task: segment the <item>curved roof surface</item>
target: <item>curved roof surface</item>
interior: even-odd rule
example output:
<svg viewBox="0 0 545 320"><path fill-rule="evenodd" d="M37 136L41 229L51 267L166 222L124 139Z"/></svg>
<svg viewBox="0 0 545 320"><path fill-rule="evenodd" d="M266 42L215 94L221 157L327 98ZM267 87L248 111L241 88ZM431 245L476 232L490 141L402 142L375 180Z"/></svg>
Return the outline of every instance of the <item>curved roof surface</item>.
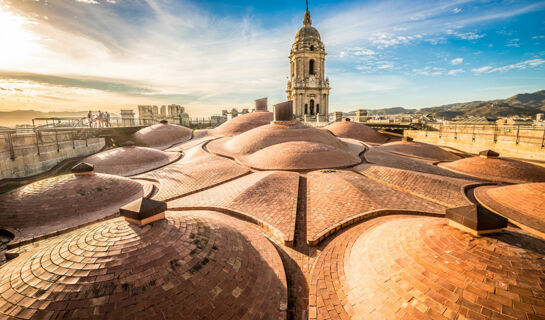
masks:
<svg viewBox="0 0 545 320"><path fill-rule="evenodd" d="M478 202L490 210L509 219L516 224L523 227L528 227L537 231L543 236L545 236L545 183L529 183L524 184L495 187L480 187L475 190L475 196Z"/></svg>
<svg viewBox="0 0 545 320"><path fill-rule="evenodd" d="M138 174L158 168L173 162L181 157L181 153L164 152L156 149L144 147L128 146L130 147L121 147L104 151L85 158L82 162L93 164L95 172L119 175L122 176L129 176Z"/></svg>
<svg viewBox="0 0 545 320"><path fill-rule="evenodd" d="M545 167L535 165L525 162L511 159L501 158L482 158L477 156L446 163L437 164L441 167L452 171L496 182L518 183L541 182L545 182Z"/></svg>
<svg viewBox="0 0 545 320"><path fill-rule="evenodd" d="M321 41L321 39L319 31L315 28L310 25L306 25L299 29L295 37L295 42L302 41L312 40L316 41Z"/></svg>
<svg viewBox="0 0 545 320"><path fill-rule="evenodd" d="M222 124L216 128L212 130L212 134L216 135L227 136L234 136L255 128L261 126L269 124L273 120L273 116L272 112L256 111L248 114L240 115Z"/></svg>
<svg viewBox="0 0 545 320"><path fill-rule="evenodd" d="M350 138L366 142L379 143L385 143L389 138L370 127L361 123L357 123L350 121L339 121L325 127L335 135L339 137Z"/></svg>
<svg viewBox="0 0 545 320"><path fill-rule="evenodd" d="M211 214L167 213L167 218L143 227L133 225L119 218L91 225L71 233L48 240L48 244L22 254L18 259L10 261L0 268L0 286L2 290L0 297L0 315L26 318L82 318L149 319L156 318L197 319L239 318L243 314L249 319L286 319L287 285L282 263L274 246L260 233L247 223L228 217L217 219Z"/></svg>
<svg viewBox="0 0 545 320"><path fill-rule="evenodd" d="M376 147L378 150L390 152L407 156L412 156L431 160L440 161L451 161L460 159L460 157L449 152L439 147L429 144L417 142L413 142L395 141L397 142L392 142Z"/></svg>
<svg viewBox="0 0 545 320"><path fill-rule="evenodd" d="M329 132L305 126L298 122L286 124L270 124L253 129L230 139L221 139L210 142L207 146L208 150L214 153L234 158L249 166L262 169L278 169L301 170L336 167L341 166L354 165L360 162L359 155L365 148L361 145L342 141Z"/></svg>
<svg viewBox="0 0 545 320"><path fill-rule="evenodd" d="M159 123L142 129L133 134L134 141L144 146L163 150L175 144L184 142L191 139L192 135L192 130L188 128L179 125Z"/></svg>
<svg viewBox="0 0 545 320"><path fill-rule="evenodd" d="M310 297L310 311L311 319L349 318L364 315L366 319L453 319L457 316L477 319L533 319L543 312L542 306L545 289L543 278L545 274L545 257L544 242L513 232L507 232L495 237L475 237L447 225L444 218L391 216L370 220L359 225L333 241L326 247L314 266L310 282Z"/></svg>
<svg viewBox="0 0 545 320"><path fill-rule="evenodd" d="M78 176L71 174L63 175L41 180L0 195L0 228L5 228L14 233L16 242L53 234L57 232L79 226L105 218L118 212L120 207L134 200L147 195L152 190L138 182L118 176L94 173L96 174Z"/></svg>
<svg viewBox="0 0 545 320"><path fill-rule="evenodd" d="M357 154L352 154L347 151L338 149L330 145L314 142L296 141L284 142L267 147L249 155L240 157L241 162L257 169L280 170L299 170L303 169L307 170L336 167L344 167L360 163L361 161Z"/></svg>

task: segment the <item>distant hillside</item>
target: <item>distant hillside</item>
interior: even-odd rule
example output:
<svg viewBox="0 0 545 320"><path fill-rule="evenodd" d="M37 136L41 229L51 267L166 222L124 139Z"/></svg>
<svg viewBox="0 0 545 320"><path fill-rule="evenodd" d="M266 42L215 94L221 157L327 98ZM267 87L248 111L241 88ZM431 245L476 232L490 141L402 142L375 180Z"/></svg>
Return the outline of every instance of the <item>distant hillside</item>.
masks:
<svg viewBox="0 0 545 320"><path fill-rule="evenodd" d="M32 119L37 118L64 117L85 117L88 111L62 112L43 112L32 110L18 110L14 111L0 111L0 126L13 127L17 124L32 124ZM113 113L111 116L115 116Z"/></svg>
<svg viewBox="0 0 545 320"><path fill-rule="evenodd" d="M516 116L525 117L533 117L538 113L545 112L545 90L541 90L533 93L527 93L519 94L503 100L477 101L462 103L458 103L428 108L424 108L420 110L421 113L430 114L437 118L451 119L458 116L463 117L473 116L502 117Z"/></svg>

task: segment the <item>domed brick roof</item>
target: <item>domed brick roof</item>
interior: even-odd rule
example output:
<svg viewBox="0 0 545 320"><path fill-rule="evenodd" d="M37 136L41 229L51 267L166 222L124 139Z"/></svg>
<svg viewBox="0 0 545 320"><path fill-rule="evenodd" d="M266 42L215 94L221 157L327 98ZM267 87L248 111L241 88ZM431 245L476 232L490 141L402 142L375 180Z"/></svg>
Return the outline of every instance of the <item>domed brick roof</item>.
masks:
<svg viewBox="0 0 545 320"><path fill-rule="evenodd" d="M119 175L122 176L129 176L138 174L158 168L173 162L181 157L181 153L164 152L156 149L144 147L128 146L108 150L92 155L84 159L83 161L94 165L95 172Z"/></svg>
<svg viewBox="0 0 545 320"><path fill-rule="evenodd" d="M356 154L352 154L347 151L336 148L330 145L315 142L297 141L291 141L277 144L270 146L251 154L239 158L242 162L256 169L281 170L308 170L337 167L343 167L357 164L362 161Z"/></svg>
<svg viewBox="0 0 545 320"><path fill-rule="evenodd" d="M108 217L118 212L121 206L134 200L147 195L151 192L151 184L145 182L141 183L122 177L111 175L94 173L89 175L80 175L68 174L41 180L0 195L0 227L11 231L16 235L14 242L19 242L35 238L54 234L61 231L76 227Z"/></svg>
<svg viewBox="0 0 545 320"><path fill-rule="evenodd" d="M207 147L210 152L234 158L246 165L257 168L266 169L276 169L303 170L321 168L343 167L360 163L359 153L365 150L363 146L349 142L345 142L337 138L329 132L309 127L297 122L274 123L256 128L229 139L221 139L210 142Z"/></svg>
<svg viewBox="0 0 545 320"><path fill-rule="evenodd" d="M528 184L511 185L507 186L495 187L490 186L477 188L474 193L477 201L490 210L507 218L514 223L522 227L527 227L537 231L543 238L545 234L545 183L526 183Z"/></svg>
<svg viewBox="0 0 545 320"><path fill-rule="evenodd" d="M369 220L355 227L329 244L314 265L310 283L310 319L354 318L377 319L455 319L460 316L466 319L534 319L543 316L543 298L545 294L545 242L517 232L507 231L493 237L475 237L449 226L444 218L391 216Z"/></svg>
<svg viewBox="0 0 545 320"><path fill-rule="evenodd" d="M175 144L184 142L191 139L192 135L192 130L182 126L165 123L160 123L142 129L133 134L134 141L144 146L163 150Z"/></svg>
<svg viewBox="0 0 545 320"><path fill-rule="evenodd" d="M335 135L339 137L350 138L366 142L377 143L385 143L388 139L388 137L378 132L374 129L366 125L360 123L356 123L351 121L339 121L325 127Z"/></svg>
<svg viewBox="0 0 545 320"><path fill-rule="evenodd" d="M377 150L386 151L406 156L410 156L432 160L441 161L451 161L460 159L460 157L438 147L433 145L424 143L407 141L397 141L395 142L391 142L377 147L376 146Z"/></svg>
<svg viewBox="0 0 545 320"><path fill-rule="evenodd" d="M124 221L122 217L94 224L65 235L43 241L36 247L0 267L0 317L13 317L29 319L60 318L159 319L197 319L239 318L243 315L248 319L286 319L287 299L286 279L280 258L274 246L259 232L252 225L218 213L210 214L167 213L167 218L142 227Z"/></svg>
<svg viewBox="0 0 545 320"><path fill-rule="evenodd" d="M472 157L446 163L440 163L439 166L452 171L496 182L518 183L539 182L545 182L545 167L535 165L525 162L512 159L502 158L493 158Z"/></svg>
<svg viewBox="0 0 545 320"><path fill-rule="evenodd" d="M250 130L260 126L267 125L273 120L273 116L272 112L262 111L255 112L238 116L222 124L216 128L212 130L212 134L220 136L234 136Z"/></svg>

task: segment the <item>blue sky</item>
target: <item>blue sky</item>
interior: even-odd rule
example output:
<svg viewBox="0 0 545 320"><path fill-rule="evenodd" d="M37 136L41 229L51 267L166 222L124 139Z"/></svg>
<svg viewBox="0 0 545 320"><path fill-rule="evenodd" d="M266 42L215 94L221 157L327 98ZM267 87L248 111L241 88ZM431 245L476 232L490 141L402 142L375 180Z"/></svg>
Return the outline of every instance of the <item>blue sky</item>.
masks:
<svg viewBox="0 0 545 320"><path fill-rule="evenodd" d="M138 104L180 103L187 106L192 116L208 116L225 108L249 106L256 97L268 96L271 103L284 101L289 65L288 55L296 31L301 27L305 6L305 1L266 1L94 0L0 0L0 43L7 48L0 49L0 110L26 109L57 110L107 109L116 112L121 108L134 108ZM514 94L545 89L545 1L324 1L309 1L313 24L320 32L327 51L326 73L331 83L330 111L348 111L360 108L404 107L417 108L466 101L505 98Z"/></svg>

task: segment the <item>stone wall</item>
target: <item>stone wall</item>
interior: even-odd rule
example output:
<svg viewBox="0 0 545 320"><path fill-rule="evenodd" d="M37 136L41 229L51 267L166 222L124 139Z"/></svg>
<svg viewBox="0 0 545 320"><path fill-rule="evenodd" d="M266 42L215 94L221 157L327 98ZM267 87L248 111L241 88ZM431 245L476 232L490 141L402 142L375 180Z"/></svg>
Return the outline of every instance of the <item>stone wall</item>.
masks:
<svg viewBox="0 0 545 320"><path fill-rule="evenodd" d="M501 156L532 160L540 160L545 161L545 128L533 127L535 128L525 128L514 126L459 126L450 125L446 126L441 126L438 131L412 130L406 130L404 134L411 137L416 141L451 147L466 152L475 154L482 150L491 149L500 153Z"/></svg>
<svg viewBox="0 0 545 320"><path fill-rule="evenodd" d="M5 134L0 135L0 179L9 178L20 178L35 175L47 171L63 160L76 157L80 157L95 153L102 149L105 144L104 138L89 138L86 140L76 140L72 139L72 132L59 132L57 136L52 132L43 132L39 138L34 134L11 134L11 147L8 136ZM38 138L39 144L36 143Z"/></svg>

